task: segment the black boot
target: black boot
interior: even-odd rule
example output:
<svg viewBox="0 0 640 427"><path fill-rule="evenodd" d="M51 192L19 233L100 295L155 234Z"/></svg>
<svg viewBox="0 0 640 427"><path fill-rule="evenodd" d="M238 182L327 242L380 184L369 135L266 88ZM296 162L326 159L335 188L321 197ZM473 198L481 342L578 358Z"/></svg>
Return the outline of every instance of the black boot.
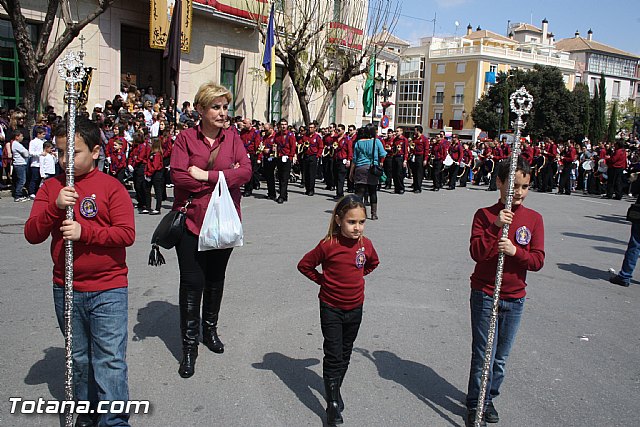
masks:
<svg viewBox="0 0 640 427"><path fill-rule="evenodd" d="M213 352L220 354L224 352L224 345L217 335L217 327L220 307L223 293L224 281L215 283L210 287L206 287L203 292L202 315L203 337L203 344Z"/></svg>
<svg viewBox="0 0 640 427"><path fill-rule="evenodd" d="M195 362L198 355L199 334L200 320L199 314L201 298L201 291L181 288L179 292L180 318L181 330L183 349L183 357L180 363L179 374L182 378L188 378L194 375L195 369Z"/></svg>
<svg viewBox="0 0 640 427"><path fill-rule="evenodd" d="M338 393L338 405L340 412L344 411L345 406L344 403L341 393L340 389L341 389L344 379L346 373L343 372L343 373L340 377Z"/></svg>
<svg viewBox="0 0 640 427"><path fill-rule="evenodd" d="M91 427L98 426L98 420L99 414L79 414L76 419L75 426L76 427Z"/></svg>
<svg viewBox="0 0 640 427"><path fill-rule="evenodd" d="M339 424L343 424L343 420L339 406L340 384L340 377L336 378L325 378L324 381L327 404L326 412L327 416L327 424L330 426L335 426Z"/></svg>

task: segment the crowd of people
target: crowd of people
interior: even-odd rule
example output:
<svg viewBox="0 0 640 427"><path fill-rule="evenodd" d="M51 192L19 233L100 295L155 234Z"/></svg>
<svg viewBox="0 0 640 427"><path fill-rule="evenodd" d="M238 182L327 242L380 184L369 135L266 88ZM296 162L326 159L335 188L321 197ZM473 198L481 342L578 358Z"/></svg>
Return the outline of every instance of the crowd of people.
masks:
<svg viewBox="0 0 640 427"><path fill-rule="evenodd" d="M132 184L139 213L159 214L162 200L166 198L166 187L171 187L169 164L174 141L180 131L198 126L201 117L188 100L178 110L173 99L155 95L152 87L142 90L124 84L112 101L96 104L90 113L85 107L82 112L101 127L101 149L97 167L122 182ZM338 198L356 191L355 145L359 139L370 138L371 129L359 132L355 125L331 124L322 128L315 122L294 127L285 118L277 122L265 123L241 117L228 117L224 127L238 130L252 165L252 179L244 185L243 195L249 197L264 184L267 198L281 204L288 202L288 184L298 182L308 196L314 196L318 180ZM372 209L378 210L376 192L383 189L403 195L407 178L412 192L419 193L428 188L424 181L431 180L431 191L464 187L470 182L496 190L494 171L498 161L509 157L512 142L504 139L468 141L453 135L426 136L421 125L410 128L399 127L374 135L382 144L383 150L373 153L360 150L359 167L371 163L379 164L383 172L376 182L360 172L360 194L371 198ZM522 153L532 166L532 187L541 192L550 192L557 188L558 193L568 195L577 190L616 199L631 191L636 172L640 167L637 140L591 143L588 139L560 141L545 138L540 141L523 140ZM15 200L19 202L33 200L41 181L60 172L56 159L57 153L51 134L53 128L62 118L50 106L39 116L31 134L25 127L25 110L19 107L13 110L0 109L0 137L3 146L1 188L11 188ZM152 188L156 201L151 199Z"/></svg>

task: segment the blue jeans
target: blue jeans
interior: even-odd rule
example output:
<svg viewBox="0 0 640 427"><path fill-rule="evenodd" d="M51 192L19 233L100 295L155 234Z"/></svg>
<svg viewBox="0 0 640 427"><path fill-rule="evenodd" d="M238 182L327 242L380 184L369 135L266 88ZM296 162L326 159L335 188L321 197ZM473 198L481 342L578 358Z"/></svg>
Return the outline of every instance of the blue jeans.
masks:
<svg viewBox="0 0 640 427"><path fill-rule="evenodd" d="M630 238L621 269L618 276L626 282L631 280L638 258L640 255L640 223L632 223Z"/></svg>
<svg viewBox="0 0 640 427"><path fill-rule="evenodd" d="M505 365L517 333L524 307L525 297L520 299L500 300L492 354L492 361L487 385L488 391L485 400L485 404L491 401L498 396L500 387L504 379ZM472 290L470 300L472 336L472 354L466 405L468 409L476 409L480 390L483 365L493 302L493 298L481 291Z"/></svg>
<svg viewBox="0 0 640 427"><path fill-rule="evenodd" d="M126 350L128 332L128 287L95 292L74 292L72 325L73 331L73 380L76 400L90 401L94 410L99 401L127 401L129 397L127 377ZM64 287L53 285L53 292L56 315L61 329L64 335ZM100 426L128 426L129 414L108 413L101 415Z"/></svg>
<svg viewBox="0 0 640 427"><path fill-rule="evenodd" d="M24 196L22 190L26 183L26 179L27 165L14 165L14 169L16 176L16 182L14 198L19 198Z"/></svg>
<svg viewBox="0 0 640 427"><path fill-rule="evenodd" d="M30 167L31 173L31 177L29 185L29 195L35 195L37 192L42 178L40 172L41 171L40 167L32 167L34 166Z"/></svg>

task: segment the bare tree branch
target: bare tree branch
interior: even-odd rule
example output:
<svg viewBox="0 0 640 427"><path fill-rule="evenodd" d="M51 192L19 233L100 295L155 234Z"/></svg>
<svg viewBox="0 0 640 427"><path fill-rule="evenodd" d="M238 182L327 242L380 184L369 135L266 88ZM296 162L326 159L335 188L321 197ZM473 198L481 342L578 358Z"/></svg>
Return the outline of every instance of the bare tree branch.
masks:
<svg viewBox="0 0 640 427"><path fill-rule="evenodd" d="M49 38L51 34L57 11L59 4L59 0L49 0L47 11L43 22L38 40L36 46L35 56L37 61L42 58L46 51Z"/></svg>

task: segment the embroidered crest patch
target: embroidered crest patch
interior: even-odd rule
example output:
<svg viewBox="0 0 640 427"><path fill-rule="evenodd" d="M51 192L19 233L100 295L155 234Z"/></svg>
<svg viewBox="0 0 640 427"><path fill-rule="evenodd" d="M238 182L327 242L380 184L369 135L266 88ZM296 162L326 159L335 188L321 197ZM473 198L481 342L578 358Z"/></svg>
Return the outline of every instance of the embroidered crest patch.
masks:
<svg viewBox="0 0 640 427"><path fill-rule="evenodd" d="M357 268L363 268L366 262L365 248L361 246L356 253L355 263Z"/></svg>
<svg viewBox="0 0 640 427"><path fill-rule="evenodd" d="M531 240L531 232L526 226L522 226L516 230L516 232L515 237L517 242L521 245L528 245Z"/></svg>
<svg viewBox="0 0 640 427"><path fill-rule="evenodd" d="M87 218L92 218L96 216L98 212L98 208L95 199L95 194L93 194L84 198L80 204L79 208L81 215Z"/></svg>

